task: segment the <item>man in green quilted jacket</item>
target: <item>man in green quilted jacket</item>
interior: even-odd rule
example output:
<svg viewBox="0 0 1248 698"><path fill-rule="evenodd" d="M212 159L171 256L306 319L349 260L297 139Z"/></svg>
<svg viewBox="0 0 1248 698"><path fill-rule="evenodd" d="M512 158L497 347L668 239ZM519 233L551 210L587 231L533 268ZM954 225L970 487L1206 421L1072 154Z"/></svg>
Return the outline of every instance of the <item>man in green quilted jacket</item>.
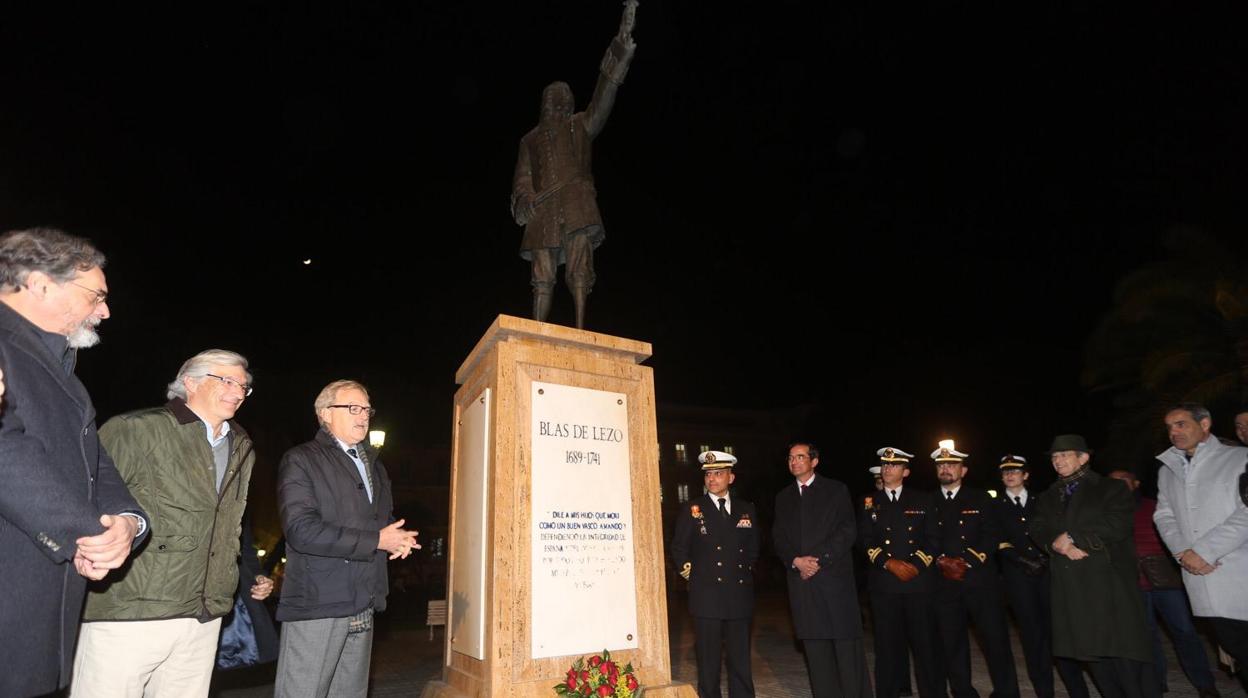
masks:
<svg viewBox="0 0 1248 698"><path fill-rule="evenodd" d="M130 564L89 592L70 689L72 697L127 696L192 698L208 694L222 617L231 611L236 588L240 530L254 459L252 440L232 418L252 390L246 358L228 350L210 349L187 360L167 389L168 404L113 417L100 430L101 440L131 492L149 514L152 535Z"/></svg>

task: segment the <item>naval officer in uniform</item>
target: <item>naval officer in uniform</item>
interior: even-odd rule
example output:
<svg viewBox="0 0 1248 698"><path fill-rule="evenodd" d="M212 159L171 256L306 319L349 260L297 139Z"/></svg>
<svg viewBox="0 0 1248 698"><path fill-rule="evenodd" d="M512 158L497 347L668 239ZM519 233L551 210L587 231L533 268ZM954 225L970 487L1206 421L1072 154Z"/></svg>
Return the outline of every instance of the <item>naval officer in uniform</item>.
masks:
<svg viewBox="0 0 1248 698"><path fill-rule="evenodd" d="M933 561L939 542L931 495L905 486L904 479L910 474L909 463L913 455L893 447L879 449L882 488L877 494L865 498L859 516L859 538L869 562L868 584L875 632L875 698L899 698L902 688L909 686L908 652L914 651L918 691L921 698L935 698L943 694L938 680L934 622L931 614L936 577Z"/></svg>
<svg viewBox="0 0 1248 698"><path fill-rule="evenodd" d="M707 493L691 501L679 511L671 547L673 563L689 584L689 608L694 619L696 655L698 670L698 693L701 698L720 698L720 675L721 657L726 650L729 698L747 698L755 695L750 662L750 625L754 607L753 566L760 550L754 505L730 494L730 486L735 478L732 469L736 462L735 456L720 451L705 451L699 457Z"/></svg>
<svg viewBox="0 0 1248 698"><path fill-rule="evenodd" d="M1071 698L1088 698L1089 694L1079 662L1066 658L1054 659L1052 655L1052 628L1050 595L1049 558L1027 535L1028 521L1034 514L1038 498L1025 487L1030 474L1026 457L1007 453L1000 461L999 472L1005 489L996 499L998 518L1002 526L1003 535L998 554L1007 599L1017 621L1029 678L1038 698L1054 698L1053 667L1055 663Z"/></svg>
<svg viewBox="0 0 1248 698"><path fill-rule="evenodd" d="M983 641L983 649L993 687L992 698L1018 698L1019 690L1005 616L1000 597L995 558L1001 539L1001 530L993 500L985 491L964 485L967 454L956 450L953 440L944 440L930 456L936 464L940 485L935 498L940 543L936 562L942 575L937 581L936 604L937 631L944 653L945 672L954 698L979 698L972 684L968 619L974 623Z"/></svg>

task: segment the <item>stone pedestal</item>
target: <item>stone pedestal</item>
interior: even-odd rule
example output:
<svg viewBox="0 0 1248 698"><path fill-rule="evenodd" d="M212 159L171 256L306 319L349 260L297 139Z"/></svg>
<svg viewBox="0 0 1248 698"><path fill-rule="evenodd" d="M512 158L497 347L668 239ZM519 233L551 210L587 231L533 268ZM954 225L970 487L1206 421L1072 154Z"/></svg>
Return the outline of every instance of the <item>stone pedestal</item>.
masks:
<svg viewBox="0 0 1248 698"><path fill-rule="evenodd" d="M503 315L497 318L458 370L454 406L446 648L442 680L427 684L423 697L550 696L575 658L607 649L621 666L631 663L647 698L693 698L694 687L671 681L652 369L639 364L652 354L647 343Z"/></svg>

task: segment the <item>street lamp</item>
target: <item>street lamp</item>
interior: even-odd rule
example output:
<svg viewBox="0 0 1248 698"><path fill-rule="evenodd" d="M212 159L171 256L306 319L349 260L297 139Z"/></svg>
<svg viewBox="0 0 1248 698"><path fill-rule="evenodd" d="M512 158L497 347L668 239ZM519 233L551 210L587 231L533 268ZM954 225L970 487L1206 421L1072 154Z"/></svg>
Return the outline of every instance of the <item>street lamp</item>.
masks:
<svg viewBox="0 0 1248 698"><path fill-rule="evenodd" d="M384 445L386 434L385 430L373 430L369 432L369 443L374 448L379 449Z"/></svg>

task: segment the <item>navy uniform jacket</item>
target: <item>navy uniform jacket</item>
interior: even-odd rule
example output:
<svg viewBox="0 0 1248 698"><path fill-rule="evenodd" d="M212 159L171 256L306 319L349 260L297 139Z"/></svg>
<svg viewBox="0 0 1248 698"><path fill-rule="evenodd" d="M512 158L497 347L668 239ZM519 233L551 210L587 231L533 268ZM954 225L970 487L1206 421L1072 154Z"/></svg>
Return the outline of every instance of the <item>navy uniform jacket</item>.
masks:
<svg viewBox="0 0 1248 698"><path fill-rule="evenodd" d="M963 581L955 582L941 577L938 587L941 592L952 593L959 589L994 584L997 571L993 560L1003 537L997 515L997 506L989 495L983 490L962 486L952 500L946 499L944 489L938 488L934 494L939 534L938 555L961 558L971 565L966 571Z"/></svg>
<svg viewBox="0 0 1248 698"><path fill-rule="evenodd" d="M1001 560L1003 571L1021 566L1014 562L1020 556L1041 560L1047 558L1046 554L1036 546L1027 533L1029 521L1034 515L1038 500L1037 493L1029 491L1027 501L1022 508L1017 506L1007 492L1003 490L994 501L997 516L1002 528L1002 539L998 546L998 554Z"/></svg>
<svg viewBox="0 0 1248 698"><path fill-rule="evenodd" d="M689 602L691 614L699 617L731 619L752 617L754 604L753 581L753 566L760 552L756 513L753 504L734 496L729 499L731 514L726 518L720 514L715 498L707 494L692 500L679 511L671 547L672 564L681 572L689 565Z"/></svg>
<svg viewBox="0 0 1248 698"><path fill-rule="evenodd" d="M931 568L939 547L938 530L930 493L918 491L904 485L899 500L892 503L886 489L866 498L859 513L859 542L866 553L869 564L868 583L872 591L895 593L925 593L933 591L938 571ZM919 576L905 583L884 568L889 559L898 559L914 565L919 572Z"/></svg>

